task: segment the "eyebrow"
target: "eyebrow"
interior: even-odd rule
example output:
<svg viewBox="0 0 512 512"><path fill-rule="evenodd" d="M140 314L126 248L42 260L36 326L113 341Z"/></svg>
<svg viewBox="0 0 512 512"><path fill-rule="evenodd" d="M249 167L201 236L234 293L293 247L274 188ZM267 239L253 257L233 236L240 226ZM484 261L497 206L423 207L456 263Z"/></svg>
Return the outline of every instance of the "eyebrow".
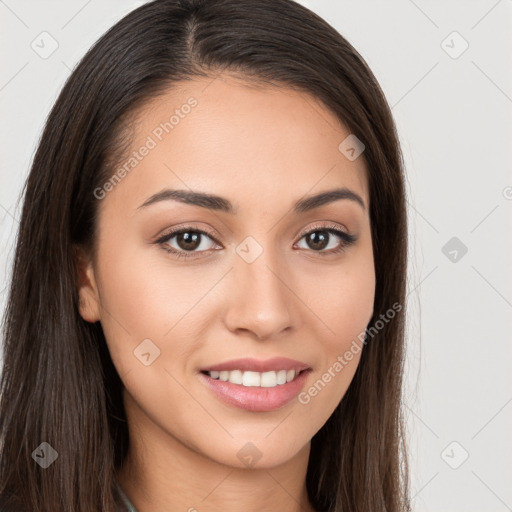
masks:
<svg viewBox="0 0 512 512"><path fill-rule="evenodd" d="M138 209L146 208L151 205L163 201L172 200L201 207L212 210L233 214L238 211L229 200L220 196L196 191L172 189L164 189L148 198ZM302 213L319 207L338 200L349 200L355 202L360 205L363 210L366 210L365 204L362 198L356 193L345 187L335 189L323 192L298 200L293 206L294 213Z"/></svg>

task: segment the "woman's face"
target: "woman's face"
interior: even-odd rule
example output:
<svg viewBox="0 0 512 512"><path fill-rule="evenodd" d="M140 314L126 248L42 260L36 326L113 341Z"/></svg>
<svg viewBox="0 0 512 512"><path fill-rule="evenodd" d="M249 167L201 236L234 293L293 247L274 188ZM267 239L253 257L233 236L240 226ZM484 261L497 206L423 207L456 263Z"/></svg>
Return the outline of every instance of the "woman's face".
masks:
<svg viewBox="0 0 512 512"><path fill-rule="evenodd" d="M361 357L353 345L372 317L375 281L369 214L368 184L364 160L338 148L350 134L329 111L311 96L285 88L255 87L225 74L214 79L187 81L139 110L129 153L115 169L116 176L95 192L99 209L97 253L80 288L81 314L88 321L100 320L114 364L126 388L124 398L130 420L215 461L240 468L247 464L246 454L258 458L258 467L270 467L287 461L303 449L331 415L348 388ZM327 201L306 201L312 196L344 188L346 192ZM294 377L291 368L307 370ZM293 361L270 361L278 357ZM352 360L343 356L351 350Z"/></svg>

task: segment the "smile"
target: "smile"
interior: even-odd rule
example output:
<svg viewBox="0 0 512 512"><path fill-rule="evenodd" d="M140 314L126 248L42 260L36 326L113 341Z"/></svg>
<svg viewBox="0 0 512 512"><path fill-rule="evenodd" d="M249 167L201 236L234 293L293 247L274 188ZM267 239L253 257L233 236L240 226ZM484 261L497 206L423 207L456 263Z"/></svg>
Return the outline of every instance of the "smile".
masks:
<svg viewBox="0 0 512 512"><path fill-rule="evenodd" d="M286 358L275 358L267 360L261 360L244 358L228 361L200 369L197 374L201 381L211 393L213 397L230 406L252 412L270 412L283 407L293 401L305 387L306 381L313 369L306 363Z"/></svg>
<svg viewBox="0 0 512 512"><path fill-rule="evenodd" d="M271 388L285 384L294 380L303 370L296 370L292 369L288 370L282 369L283 370L262 372L237 370L227 371L215 371L205 372L210 378L247 387L254 387Z"/></svg>

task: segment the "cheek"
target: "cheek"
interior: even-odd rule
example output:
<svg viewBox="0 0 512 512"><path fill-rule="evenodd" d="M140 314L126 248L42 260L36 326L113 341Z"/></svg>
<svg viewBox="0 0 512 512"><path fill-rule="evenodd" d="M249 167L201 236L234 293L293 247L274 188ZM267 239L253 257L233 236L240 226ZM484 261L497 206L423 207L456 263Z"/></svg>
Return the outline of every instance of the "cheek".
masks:
<svg viewBox="0 0 512 512"><path fill-rule="evenodd" d="M372 254L365 251L353 258L344 266L330 270L328 274L317 275L314 283L305 283L313 293L309 293L311 308L318 316L316 336L318 351L321 355L317 369L311 376L303 393L299 397L299 403L308 408L310 421L318 428L327 420L345 394L353 378L360 360L365 331L372 316L375 292L375 278Z"/></svg>
<svg viewBox="0 0 512 512"><path fill-rule="evenodd" d="M172 322L176 315L172 315L172 308L181 309L183 302L170 300L168 298L176 295L175 284L169 276L162 276L158 268L141 258L141 253L129 247L123 247L121 243L114 246L105 244L100 260L99 277L100 292L103 309L101 322L110 352L115 363L124 366L131 366L135 362L133 351L145 339L153 340L159 345L162 337L172 326Z"/></svg>
<svg viewBox="0 0 512 512"><path fill-rule="evenodd" d="M329 320L331 321L333 330L341 335L341 340L346 341L348 337L352 338L365 329L373 313L373 309L375 290L375 281L372 269L364 268L357 268L352 271L348 271L342 275L339 279L334 281L330 287L328 295L331 299L329 310L331 316Z"/></svg>
<svg viewBox="0 0 512 512"><path fill-rule="evenodd" d="M157 366L173 367L181 363L194 348L202 325L203 314L213 304L206 295L225 270L219 267L201 270L176 265L166 261L166 252L157 248L139 248L136 243L129 244L129 234L117 237L117 243L104 244L100 258L99 278L101 299L103 310L101 322L112 358L120 375L141 365L134 356L143 340L151 340L160 352Z"/></svg>
<svg viewBox="0 0 512 512"><path fill-rule="evenodd" d="M321 337L326 352L331 358L334 352L338 353L351 343L352 339L365 330L372 316L375 293L375 278L373 258L371 247L365 245L347 255L347 259L338 266L318 268L315 273L306 270L301 274L308 277L302 279L302 295L308 299L307 303L318 318L318 323L324 326L323 332L328 333Z"/></svg>

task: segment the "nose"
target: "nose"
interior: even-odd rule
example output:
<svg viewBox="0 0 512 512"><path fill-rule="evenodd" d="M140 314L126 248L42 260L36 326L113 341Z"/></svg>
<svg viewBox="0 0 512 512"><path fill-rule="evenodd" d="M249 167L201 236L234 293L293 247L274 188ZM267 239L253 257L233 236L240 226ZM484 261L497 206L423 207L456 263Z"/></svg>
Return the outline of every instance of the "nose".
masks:
<svg viewBox="0 0 512 512"><path fill-rule="evenodd" d="M289 287L287 276L289 272L284 271L284 265L278 266L276 260L270 255L270 251L265 251L253 262L249 263L236 255L234 267L230 277L231 281L228 306L225 316L225 324L229 330L238 334L242 332L249 332L259 340L263 340L274 337L293 327L293 322L292 318L293 294Z"/></svg>

